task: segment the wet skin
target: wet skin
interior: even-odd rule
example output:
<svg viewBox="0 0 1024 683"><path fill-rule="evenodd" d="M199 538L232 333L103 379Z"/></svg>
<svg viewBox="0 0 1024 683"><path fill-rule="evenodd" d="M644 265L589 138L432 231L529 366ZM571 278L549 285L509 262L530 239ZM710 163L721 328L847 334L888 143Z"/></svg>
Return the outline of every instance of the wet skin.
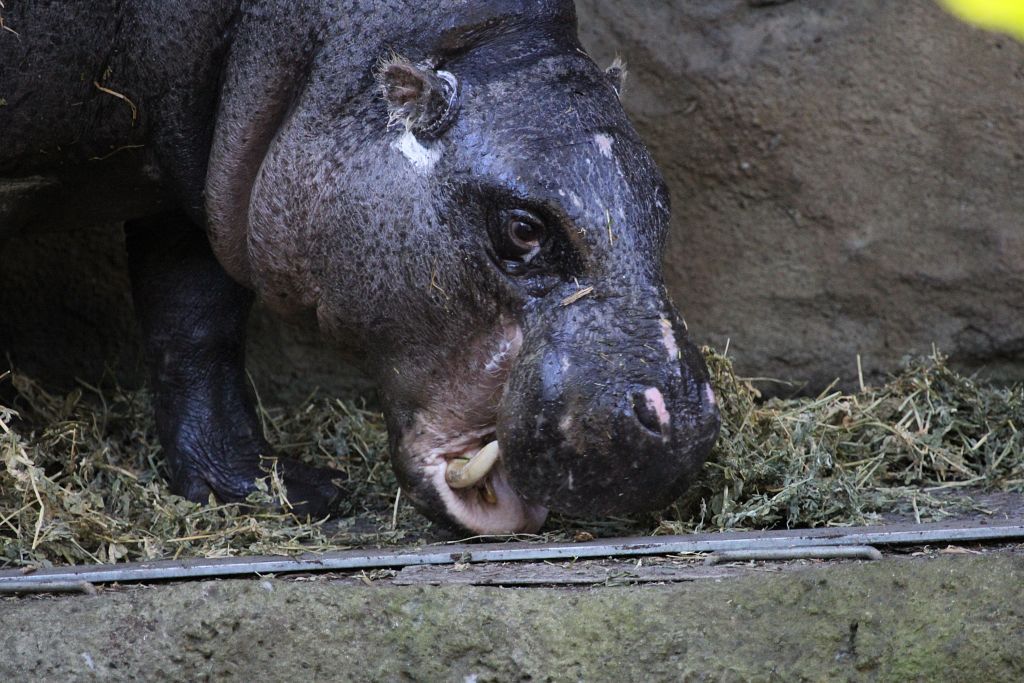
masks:
<svg viewBox="0 0 1024 683"><path fill-rule="evenodd" d="M391 440L392 461L404 491L423 513L440 523L476 533L535 531L550 509L580 514L625 513L662 507L683 491L706 457L718 433L719 416L704 364L666 292L660 268L670 209L665 184L618 102L624 72L600 70L579 46L571 2L451 2L435 8L409 2L211 2L194 11L175 4L141 0L112 5L105 24L94 21L97 9L9 2L4 21L23 30L20 42L0 35L0 83L10 83L9 106L0 109L0 130L21 132L16 143L0 151L0 174L54 177L61 191L11 211L1 235L45 223L45 206L77 201L82 218L125 220L134 298L144 336L160 437L174 490L194 500L242 500L275 462L299 513L327 514L345 487L338 474L274 456L260 432L244 373L244 324L254 296L284 317L312 319L343 354L355 355L378 380ZM89 202L89 190L129 176L138 184L119 201Z"/></svg>

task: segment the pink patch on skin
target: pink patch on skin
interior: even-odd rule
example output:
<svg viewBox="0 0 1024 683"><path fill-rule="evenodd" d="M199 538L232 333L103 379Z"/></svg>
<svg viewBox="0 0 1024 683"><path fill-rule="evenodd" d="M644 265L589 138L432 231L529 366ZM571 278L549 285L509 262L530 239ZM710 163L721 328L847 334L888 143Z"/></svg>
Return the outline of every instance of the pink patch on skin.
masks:
<svg viewBox="0 0 1024 683"><path fill-rule="evenodd" d="M644 391L644 395L648 408L656 414L661 425L666 427L670 422L670 416L665 403L662 393L655 387L650 387Z"/></svg>
<svg viewBox="0 0 1024 683"><path fill-rule="evenodd" d="M705 385L704 392L705 396L710 406L717 406L717 401L713 389L710 383Z"/></svg>
<svg viewBox="0 0 1024 683"><path fill-rule="evenodd" d="M670 360L678 360L680 356L680 351L670 321L662 317L660 320L663 344L667 351Z"/></svg>

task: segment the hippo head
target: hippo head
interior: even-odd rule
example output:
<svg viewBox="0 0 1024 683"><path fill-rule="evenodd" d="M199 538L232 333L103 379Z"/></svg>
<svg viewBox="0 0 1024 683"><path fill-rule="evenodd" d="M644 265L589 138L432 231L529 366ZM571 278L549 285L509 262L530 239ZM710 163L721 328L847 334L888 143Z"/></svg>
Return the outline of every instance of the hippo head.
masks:
<svg viewBox="0 0 1024 683"><path fill-rule="evenodd" d="M599 69L577 42L574 10L569 2L459 3L441 13L411 12L399 33L357 48L328 41L310 55L307 80L294 88L276 118L245 195L247 219L234 232L214 226L213 242L223 263L274 308L286 312L314 311L321 328L343 345L361 353L379 382L390 435L392 460L404 492L423 513L435 520L476 533L530 532L540 528L548 509L592 516L657 509L682 492L704 461L718 433L719 416L705 366L665 288L660 264L669 221L669 199L663 180L619 103L622 69ZM229 156L230 135L217 133L222 157Z"/></svg>

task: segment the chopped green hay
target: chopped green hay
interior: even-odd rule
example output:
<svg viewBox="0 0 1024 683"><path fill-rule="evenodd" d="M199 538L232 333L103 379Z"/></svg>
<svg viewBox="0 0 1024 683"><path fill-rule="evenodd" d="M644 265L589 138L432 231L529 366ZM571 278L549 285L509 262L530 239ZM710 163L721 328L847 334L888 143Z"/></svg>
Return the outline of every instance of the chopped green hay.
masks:
<svg viewBox="0 0 1024 683"><path fill-rule="evenodd" d="M314 396L295 409L261 409L268 436L279 452L345 471L349 477L349 506L337 519L303 521L288 513L287 499L273 470L247 504L200 506L168 493L146 392L85 387L62 396L51 395L23 375L7 376L18 394L11 410L0 405L0 535L3 566L38 566L185 557L296 553L412 543L432 535L429 524L399 499L387 455L387 440L381 415L347 402ZM921 520L937 519L962 502L940 494L954 488L1024 491L1024 385L1002 388L978 383L951 370L940 355L913 360L885 386L851 394L831 390L815 398L761 400L752 383L736 376L728 359L709 351L707 356L723 412L722 436L698 484L666 512L629 519L579 520L557 515L549 522L545 540L619 534L677 533L697 530L840 525L877 521L883 513L905 513Z"/></svg>
<svg viewBox="0 0 1024 683"><path fill-rule="evenodd" d="M856 395L828 390L815 398L758 400L759 392L733 373L729 360L711 353L707 358L722 403L723 423L721 438L698 486L677 509L675 518L663 520L659 531L676 532L691 529L719 529L845 525L878 522L883 513L912 513L919 521L939 519L964 502L939 495L944 490L969 487L996 490L1024 491L1024 385L1003 388L979 383L952 370L937 351L931 357L908 359L903 370L880 388L868 387ZM681 511L699 508L697 521Z"/></svg>

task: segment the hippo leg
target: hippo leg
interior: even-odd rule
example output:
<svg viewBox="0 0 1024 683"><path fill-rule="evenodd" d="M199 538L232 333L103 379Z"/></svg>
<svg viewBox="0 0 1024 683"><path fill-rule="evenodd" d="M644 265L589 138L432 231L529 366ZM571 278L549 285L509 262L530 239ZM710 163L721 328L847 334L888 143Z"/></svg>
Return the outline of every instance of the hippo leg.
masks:
<svg viewBox="0 0 1024 683"><path fill-rule="evenodd" d="M294 459L274 455L262 433L244 367L245 327L253 296L227 276L213 256L205 234L181 214L166 214L125 224L135 311L143 332L145 353L153 391L157 431L169 466L171 490L193 501L206 502L212 492L220 501L241 501L255 489L255 480L266 476L274 462L283 478L289 501L298 515L324 516L341 491L331 480L345 478L342 472L308 466Z"/></svg>

